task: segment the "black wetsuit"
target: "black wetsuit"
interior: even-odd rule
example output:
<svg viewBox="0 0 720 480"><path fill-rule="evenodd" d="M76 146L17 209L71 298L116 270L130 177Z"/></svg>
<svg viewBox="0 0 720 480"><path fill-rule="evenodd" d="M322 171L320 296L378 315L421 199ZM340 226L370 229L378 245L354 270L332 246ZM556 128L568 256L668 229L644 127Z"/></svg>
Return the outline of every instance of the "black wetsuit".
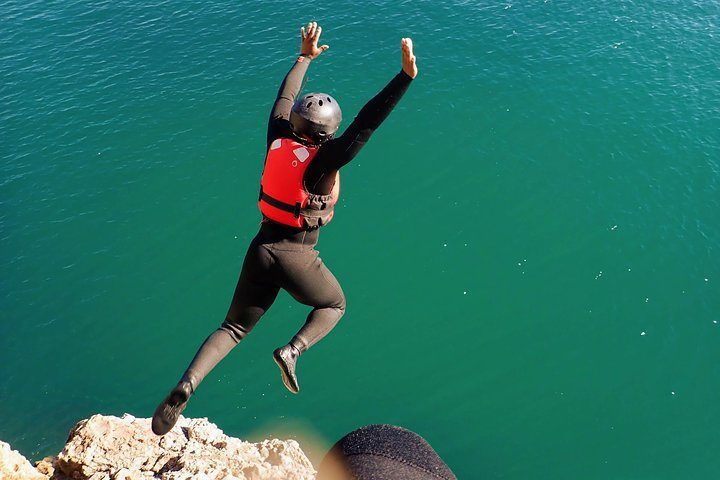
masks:
<svg viewBox="0 0 720 480"><path fill-rule="evenodd" d="M221 327L209 336L198 351L183 377L196 388L208 372L243 338L247 335L273 303L280 289L284 289L300 302L313 308L303 326L290 342L302 353L322 338L335 326L345 312L345 297L337 280L323 263L314 247L318 241L319 229L305 230L285 226L264 218L259 232L252 241L246 254L239 280L227 316ZM368 140L373 132L389 114L407 89L412 79L401 70L383 90L366 104L343 134L322 144L305 173L304 183L310 193L324 195L331 194L337 171L351 161ZM288 120L292 105L300 90L302 81L311 61L306 57L299 57L282 83L272 110L268 126L267 147L277 138L294 138Z"/></svg>

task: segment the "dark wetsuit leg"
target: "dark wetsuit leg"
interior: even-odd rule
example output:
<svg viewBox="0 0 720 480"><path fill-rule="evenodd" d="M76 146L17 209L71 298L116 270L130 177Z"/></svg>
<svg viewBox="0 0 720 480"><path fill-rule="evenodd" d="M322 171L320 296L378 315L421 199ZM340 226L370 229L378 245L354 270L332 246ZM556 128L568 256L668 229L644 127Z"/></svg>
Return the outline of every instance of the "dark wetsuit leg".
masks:
<svg viewBox="0 0 720 480"><path fill-rule="evenodd" d="M265 245L256 236L248 249L230 307L225 320L221 326L207 338L198 351L185 373L184 378L190 380L195 388L203 379L217 364L221 360L248 334L273 303L279 291L279 287L271 281L270 271L273 260Z"/></svg>
<svg viewBox="0 0 720 480"><path fill-rule="evenodd" d="M314 307L308 316L304 325L290 342L302 353L330 332L344 314L346 305L345 296L338 282L334 276L322 261L317 251L313 249L297 250L282 250L282 244L270 244L269 247L275 259L274 279L278 285L287 291L298 301L306 305Z"/></svg>
<svg viewBox="0 0 720 480"><path fill-rule="evenodd" d="M184 374L183 379L190 381L195 389L204 378L253 328L275 300L280 288L286 289L298 302L314 307L303 326L290 342L302 353L323 338L334 327L345 312L345 296L336 278L324 264L314 246L317 240L317 232L291 232L283 227L264 224L260 232L252 241L246 255L238 283L226 318L222 325L205 340Z"/></svg>

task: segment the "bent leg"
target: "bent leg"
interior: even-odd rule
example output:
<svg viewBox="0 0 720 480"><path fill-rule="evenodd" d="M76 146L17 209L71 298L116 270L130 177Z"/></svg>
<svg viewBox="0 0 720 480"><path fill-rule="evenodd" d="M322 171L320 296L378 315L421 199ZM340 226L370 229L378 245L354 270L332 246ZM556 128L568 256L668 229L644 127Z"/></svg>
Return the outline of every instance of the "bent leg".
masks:
<svg viewBox="0 0 720 480"><path fill-rule="evenodd" d="M277 261L281 277L276 279L277 283L291 294L297 301L313 307L303 326L293 338L290 343L301 353L305 351L320 340L333 329L345 312L346 302L344 294L340 285L335 277L322 261L315 250L296 252L274 252L277 256Z"/></svg>

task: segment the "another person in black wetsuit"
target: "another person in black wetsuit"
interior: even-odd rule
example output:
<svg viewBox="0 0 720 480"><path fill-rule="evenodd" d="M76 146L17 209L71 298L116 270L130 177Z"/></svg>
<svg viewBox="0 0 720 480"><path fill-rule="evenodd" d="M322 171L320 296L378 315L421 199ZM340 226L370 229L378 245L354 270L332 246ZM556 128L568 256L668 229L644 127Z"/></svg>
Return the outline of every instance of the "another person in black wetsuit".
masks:
<svg viewBox="0 0 720 480"><path fill-rule="evenodd" d="M327 94L309 94L295 101L310 63L329 47L317 45L322 29L314 21L301 28L301 53L283 81L272 109L268 126L267 151L258 204L264 217L259 232L250 244L227 316L221 326L205 340L179 382L158 407L153 415L152 430L159 435L167 433L174 425L190 397L203 379L252 329L272 304L282 287L297 300L313 308L303 326L288 344L274 351L273 356L280 369L284 384L293 393L300 391L294 368L298 357L327 334L337 323L345 312L345 297L338 282L319 257L315 248L320 227L331 220L339 192L339 169L351 161L393 109L417 74L411 38L401 40L402 69L383 90L367 103L342 135L335 137L342 116L336 101Z"/></svg>
<svg viewBox="0 0 720 480"><path fill-rule="evenodd" d="M401 427L387 424L375 424L365 426L349 433L339 440L326 455L318 469L317 480L457 480L456 476L438 455L426 440L416 433Z"/></svg>

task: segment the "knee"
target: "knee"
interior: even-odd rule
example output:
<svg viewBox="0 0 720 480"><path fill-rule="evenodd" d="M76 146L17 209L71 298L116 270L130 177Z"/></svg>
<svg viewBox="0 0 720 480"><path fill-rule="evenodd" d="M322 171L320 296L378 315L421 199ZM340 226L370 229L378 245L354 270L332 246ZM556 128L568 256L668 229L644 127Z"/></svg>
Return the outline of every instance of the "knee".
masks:
<svg viewBox="0 0 720 480"><path fill-rule="evenodd" d="M346 308L346 298L343 292L340 292L338 298L337 298L333 307L334 308L338 310L340 314L340 316L344 315Z"/></svg>
<svg viewBox="0 0 720 480"><path fill-rule="evenodd" d="M229 333L238 342L244 338L251 331L261 318L265 312L264 309L257 307L246 307L239 311L229 312L222 324L221 328Z"/></svg>
<svg viewBox="0 0 720 480"><path fill-rule="evenodd" d="M329 310L335 311L340 318L344 315L346 308L346 299L344 293L339 289L336 294L331 296L327 296L322 303L318 303L314 304L314 309Z"/></svg>
<svg viewBox="0 0 720 480"><path fill-rule="evenodd" d="M235 342L238 343L250 332L235 322L230 319L226 319L222 324L219 329L226 332Z"/></svg>

